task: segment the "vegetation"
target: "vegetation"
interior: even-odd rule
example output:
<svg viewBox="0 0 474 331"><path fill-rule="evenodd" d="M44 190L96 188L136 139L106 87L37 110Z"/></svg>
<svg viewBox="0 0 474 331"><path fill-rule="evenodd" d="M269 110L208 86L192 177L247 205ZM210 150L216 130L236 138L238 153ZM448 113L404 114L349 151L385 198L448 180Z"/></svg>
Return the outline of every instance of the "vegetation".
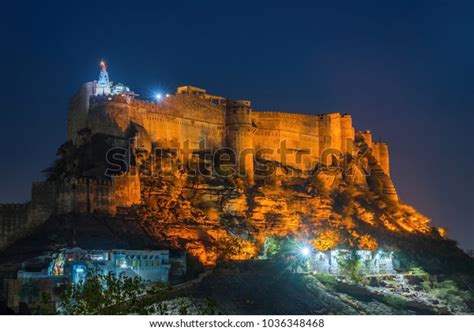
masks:
<svg viewBox="0 0 474 331"><path fill-rule="evenodd" d="M264 249L264 256L268 258L278 258L291 256L296 254L298 248L298 244L296 238L292 237L286 237L270 236L266 238Z"/></svg>
<svg viewBox="0 0 474 331"><path fill-rule="evenodd" d="M60 313L74 315L106 315L147 314L151 313L150 304L164 302L169 296L169 289L167 286L160 284L151 287L139 277L132 278L126 277L123 273L117 276L112 273L105 275L93 275L87 279L84 283L75 284L68 287L62 297L62 301L60 307Z"/></svg>
<svg viewBox="0 0 474 331"><path fill-rule="evenodd" d="M387 295L383 297L383 302L390 306L394 308L400 309L405 308L407 304L407 300L401 297L393 295Z"/></svg>
<svg viewBox="0 0 474 331"><path fill-rule="evenodd" d="M430 292L433 296L445 302L447 306L451 311L455 311L459 309L465 310L468 302L472 300L472 295L467 291L461 290L453 280L447 280L439 283L438 282L434 283L431 291Z"/></svg>
<svg viewBox="0 0 474 331"><path fill-rule="evenodd" d="M219 310L216 303L214 299L207 298L203 300L199 299L194 299L190 297L180 297L160 303L158 310L156 304L151 307L155 308L151 311L152 314L165 315L169 314L174 315L215 315L219 314Z"/></svg>
<svg viewBox="0 0 474 331"><path fill-rule="evenodd" d="M438 300L446 305L450 311L455 312L464 311L468 310L468 306L473 299L472 294L468 291L463 290L457 285L455 281L451 280L446 280L439 282L435 279L431 279L428 277L422 284L424 292L430 296Z"/></svg>
<svg viewBox="0 0 474 331"><path fill-rule="evenodd" d="M342 275L349 279L358 284L362 283L363 279L362 270L362 262L360 257L355 250L344 252L340 252L339 256L337 257L337 261Z"/></svg>
<svg viewBox="0 0 474 331"><path fill-rule="evenodd" d="M335 288L337 284L337 280L336 277L330 274L326 273L316 273L314 276L322 283L327 286L331 288Z"/></svg>

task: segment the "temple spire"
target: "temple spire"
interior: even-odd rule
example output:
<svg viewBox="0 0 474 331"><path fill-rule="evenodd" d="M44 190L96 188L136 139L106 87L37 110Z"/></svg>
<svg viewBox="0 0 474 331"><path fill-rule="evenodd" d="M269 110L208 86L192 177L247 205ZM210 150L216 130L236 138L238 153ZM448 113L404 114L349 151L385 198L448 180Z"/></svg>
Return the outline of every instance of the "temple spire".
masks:
<svg viewBox="0 0 474 331"><path fill-rule="evenodd" d="M98 95L109 95L111 92L111 84L109 80L109 75L108 75L106 63L102 60L100 63L100 69L99 78L96 84L95 94Z"/></svg>

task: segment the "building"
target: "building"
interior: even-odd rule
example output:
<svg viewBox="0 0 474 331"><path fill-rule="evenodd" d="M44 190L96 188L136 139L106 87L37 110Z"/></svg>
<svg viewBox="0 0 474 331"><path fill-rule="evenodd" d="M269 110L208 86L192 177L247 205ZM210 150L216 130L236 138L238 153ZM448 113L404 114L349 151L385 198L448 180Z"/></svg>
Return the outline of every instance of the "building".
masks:
<svg viewBox="0 0 474 331"><path fill-rule="evenodd" d="M131 91L128 87L121 83L115 83L109 80L109 76L107 70L106 62L102 61L100 63L100 69L99 76L98 80L93 82L93 95L98 96L120 95L123 96L127 95L128 96L136 96L138 95Z"/></svg>
<svg viewBox="0 0 474 331"><path fill-rule="evenodd" d="M100 274L105 275L111 273L118 275L123 273L127 278L139 277L148 282L168 282L170 274L170 252L166 250L123 250L119 249L107 250L86 250L76 247L64 249L50 255L41 256L25 261L17 273L17 278L4 280L4 285L7 295L7 303L10 308L18 310L20 302L36 300L36 297L32 298L25 297L28 288L35 293L48 293L53 300L57 300L58 294L66 284L81 284L92 274ZM180 267L173 273L181 278L186 272L185 254L175 254L174 258Z"/></svg>
<svg viewBox="0 0 474 331"><path fill-rule="evenodd" d="M368 275L377 274L390 274L395 273L394 265L393 252L376 251L358 250L355 253L361 264L361 272ZM322 251L316 251L311 253L308 258L308 262L311 270L317 272L328 273L337 275L341 272L340 265L340 259L343 258L344 254L349 254L350 252L346 250L334 249L336 250Z"/></svg>
<svg viewBox="0 0 474 331"><path fill-rule="evenodd" d="M85 280L90 273L106 274L111 273L118 274L123 273L128 277L139 277L146 281L157 282L167 282L170 268L169 259L169 250L112 250L108 251L104 250L85 250L77 248L63 250L54 255L47 272L48 277L64 277L73 283L79 283ZM22 277L21 270L18 278Z"/></svg>

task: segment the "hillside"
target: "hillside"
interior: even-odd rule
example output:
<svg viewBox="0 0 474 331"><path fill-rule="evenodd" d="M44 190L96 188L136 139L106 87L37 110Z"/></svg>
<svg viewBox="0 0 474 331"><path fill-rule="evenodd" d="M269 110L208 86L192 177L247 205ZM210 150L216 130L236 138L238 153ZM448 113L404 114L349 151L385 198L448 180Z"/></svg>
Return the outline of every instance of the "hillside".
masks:
<svg viewBox="0 0 474 331"><path fill-rule="evenodd" d="M354 314L386 315L395 314L439 314L472 313L473 306L463 305L461 298L443 296L438 292L422 287L420 282L423 277L415 275L398 276L393 278L387 276L372 278L368 284L352 284L328 275L314 274L294 274L289 271L284 262L254 261L253 262L227 263L218 265L213 274L207 278L193 289L182 294L190 298L189 308L192 312L193 302L208 302L218 312L225 314L299 315ZM458 295L463 295L462 290Z"/></svg>
<svg viewBox="0 0 474 331"><path fill-rule="evenodd" d="M212 266L219 259L249 259L257 257L261 253L267 238L293 236L321 251L337 248L353 248L369 250L383 249L403 253L407 258L407 264L425 263L424 267L435 272L446 272L455 273L457 268L470 270L471 260L447 237L444 229L432 227L429 219L404 202L394 199L395 189L391 180L381 169L371 150L363 140L355 144L353 153L345 155L334 161L330 167L321 165L309 172L304 172L281 163L260 158L256 161L263 167L256 168L254 184L250 184L243 178L228 175L230 167L215 162L208 154L197 154L185 165L174 150L155 149L151 151L138 149L133 153L132 164L140 177L141 203L128 208L120 208L114 219L131 221L153 241L161 246L185 250L205 265ZM82 178L103 173L104 165L97 150L105 150L109 147L103 135L89 137L79 148L67 143L60 148L60 158L48 172L50 181L73 177Z"/></svg>

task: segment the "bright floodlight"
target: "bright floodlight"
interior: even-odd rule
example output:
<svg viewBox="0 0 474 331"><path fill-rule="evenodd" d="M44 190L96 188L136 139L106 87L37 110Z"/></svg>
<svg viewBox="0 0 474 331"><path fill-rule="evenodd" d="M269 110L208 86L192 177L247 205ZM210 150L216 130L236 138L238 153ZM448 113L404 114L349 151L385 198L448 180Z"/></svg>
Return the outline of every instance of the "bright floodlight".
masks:
<svg viewBox="0 0 474 331"><path fill-rule="evenodd" d="M305 247L301 249L301 252L303 256L308 256L310 253L310 249L307 247Z"/></svg>
<svg viewBox="0 0 474 331"><path fill-rule="evenodd" d="M159 100L162 98L162 94L161 93L157 93L155 96L156 99Z"/></svg>

